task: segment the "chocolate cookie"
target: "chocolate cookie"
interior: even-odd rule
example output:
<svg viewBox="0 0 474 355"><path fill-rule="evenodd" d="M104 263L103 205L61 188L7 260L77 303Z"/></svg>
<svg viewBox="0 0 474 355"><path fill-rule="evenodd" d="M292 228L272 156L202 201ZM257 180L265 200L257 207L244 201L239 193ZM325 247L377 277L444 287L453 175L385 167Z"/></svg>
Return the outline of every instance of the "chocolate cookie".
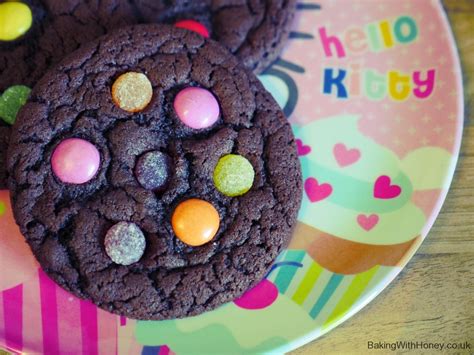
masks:
<svg viewBox="0 0 474 355"><path fill-rule="evenodd" d="M221 43L239 58L247 68L259 73L268 67L279 55L288 37L296 8L296 0L201 0L197 1L181 0L133 0L143 19L148 22L156 21L176 24L185 28L192 29Z"/></svg>
<svg viewBox="0 0 474 355"><path fill-rule="evenodd" d="M0 22L9 22L0 29L0 94L14 85L25 85L32 88L50 67L83 44L89 42L105 33L109 30L138 22L138 15L133 7L128 1L120 0L101 0L97 1L69 0L65 1L51 0L23 0L19 2L0 1ZM4 173L4 166L0 161L0 189L6 187L6 182L3 177ZM4 146L0 146L0 156L6 151ZM1 118L0 126L8 126Z"/></svg>
<svg viewBox="0 0 474 355"><path fill-rule="evenodd" d="M301 171L291 128L277 104L252 73L246 69L221 45L189 31L163 25L142 25L123 29L84 46L46 75L36 86L13 127L7 163L14 215L26 239L46 273L63 287L109 311L137 319L167 319L194 315L211 310L239 296L259 281L291 238L302 194Z"/></svg>
<svg viewBox="0 0 474 355"><path fill-rule="evenodd" d="M2 6L15 6L16 21L17 33L8 36L0 31L0 92L4 91L9 87L15 85L25 85L31 87L43 76L50 66L55 64L82 44L87 43L100 36L109 30L137 22L137 17L133 7L128 1L118 0L69 0L65 1L51 0L23 0L17 3L0 1L0 17L2 12ZM29 22L28 10L32 18ZM18 10L23 15L19 17Z"/></svg>

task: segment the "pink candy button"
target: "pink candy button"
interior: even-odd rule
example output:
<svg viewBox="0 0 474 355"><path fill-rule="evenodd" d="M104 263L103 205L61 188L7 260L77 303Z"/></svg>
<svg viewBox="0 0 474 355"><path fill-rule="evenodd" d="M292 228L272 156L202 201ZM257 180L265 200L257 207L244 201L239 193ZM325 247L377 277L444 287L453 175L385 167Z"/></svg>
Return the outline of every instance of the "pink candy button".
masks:
<svg viewBox="0 0 474 355"><path fill-rule="evenodd" d="M52 169L55 175L64 183L77 184L82 184L91 180L98 171L100 163L100 156L99 152L95 146L86 140L75 138L71 138L63 141L57 146L53 153L51 160Z"/></svg>
<svg viewBox="0 0 474 355"><path fill-rule="evenodd" d="M209 91L205 89L196 87L189 87L179 92L174 101L174 108L177 115L184 124L195 129L203 129L211 126L218 120L220 112L219 104L213 94Z"/></svg>

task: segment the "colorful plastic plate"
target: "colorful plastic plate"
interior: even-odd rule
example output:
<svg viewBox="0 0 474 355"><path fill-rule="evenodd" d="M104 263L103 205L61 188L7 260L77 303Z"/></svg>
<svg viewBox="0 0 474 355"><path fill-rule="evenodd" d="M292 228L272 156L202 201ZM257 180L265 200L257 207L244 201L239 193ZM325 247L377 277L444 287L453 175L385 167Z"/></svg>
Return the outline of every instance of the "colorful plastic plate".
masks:
<svg viewBox="0 0 474 355"><path fill-rule="evenodd" d="M283 252L266 279L240 299L217 310L194 318L159 322L137 322L114 316L72 296L51 282L39 268L25 244L13 220L7 191L0 194L0 345L11 350L29 352L107 354L229 353L286 352L315 339L349 318L381 292L403 268L419 246L433 224L448 191L459 152L462 129L463 98L460 67L455 45L445 14L439 1L386 0L372 1L325 1L299 3L297 25L283 57L260 78L289 115L297 137L304 178L305 193L297 227L289 249Z"/></svg>

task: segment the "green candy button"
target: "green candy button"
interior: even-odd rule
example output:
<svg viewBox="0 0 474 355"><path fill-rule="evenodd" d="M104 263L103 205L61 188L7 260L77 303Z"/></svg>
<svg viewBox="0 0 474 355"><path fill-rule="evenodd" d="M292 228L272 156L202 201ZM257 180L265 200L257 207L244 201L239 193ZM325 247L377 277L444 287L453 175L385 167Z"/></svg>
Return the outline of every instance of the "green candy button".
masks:
<svg viewBox="0 0 474 355"><path fill-rule="evenodd" d="M253 184L255 173L252 165L246 158L239 155L230 154L220 158L215 168L213 177L215 185L218 191L227 196L232 197L240 196L249 191Z"/></svg>
<svg viewBox="0 0 474 355"><path fill-rule="evenodd" d="M7 123L11 125L15 122L17 114L20 109L26 102L30 94L31 89L25 86L17 85L8 88L0 97L0 118L4 120Z"/></svg>

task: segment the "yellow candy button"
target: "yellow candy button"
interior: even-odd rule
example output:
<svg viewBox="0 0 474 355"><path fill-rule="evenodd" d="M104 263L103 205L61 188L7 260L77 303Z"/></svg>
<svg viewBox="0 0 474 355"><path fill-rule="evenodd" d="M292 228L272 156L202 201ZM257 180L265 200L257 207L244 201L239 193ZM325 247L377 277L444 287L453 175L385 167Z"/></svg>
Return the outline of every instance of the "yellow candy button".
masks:
<svg viewBox="0 0 474 355"><path fill-rule="evenodd" d="M31 28L33 19L32 12L28 5L20 2L6 2L0 4L0 41L12 41L17 39L26 33Z"/></svg>
<svg viewBox="0 0 474 355"><path fill-rule="evenodd" d="M141 73L133 72L127 72L118 77L112 87L112 97L117 106L126 111L135 113L144 110L151 101L153 94L153 87L147 76Z"/></svg>

